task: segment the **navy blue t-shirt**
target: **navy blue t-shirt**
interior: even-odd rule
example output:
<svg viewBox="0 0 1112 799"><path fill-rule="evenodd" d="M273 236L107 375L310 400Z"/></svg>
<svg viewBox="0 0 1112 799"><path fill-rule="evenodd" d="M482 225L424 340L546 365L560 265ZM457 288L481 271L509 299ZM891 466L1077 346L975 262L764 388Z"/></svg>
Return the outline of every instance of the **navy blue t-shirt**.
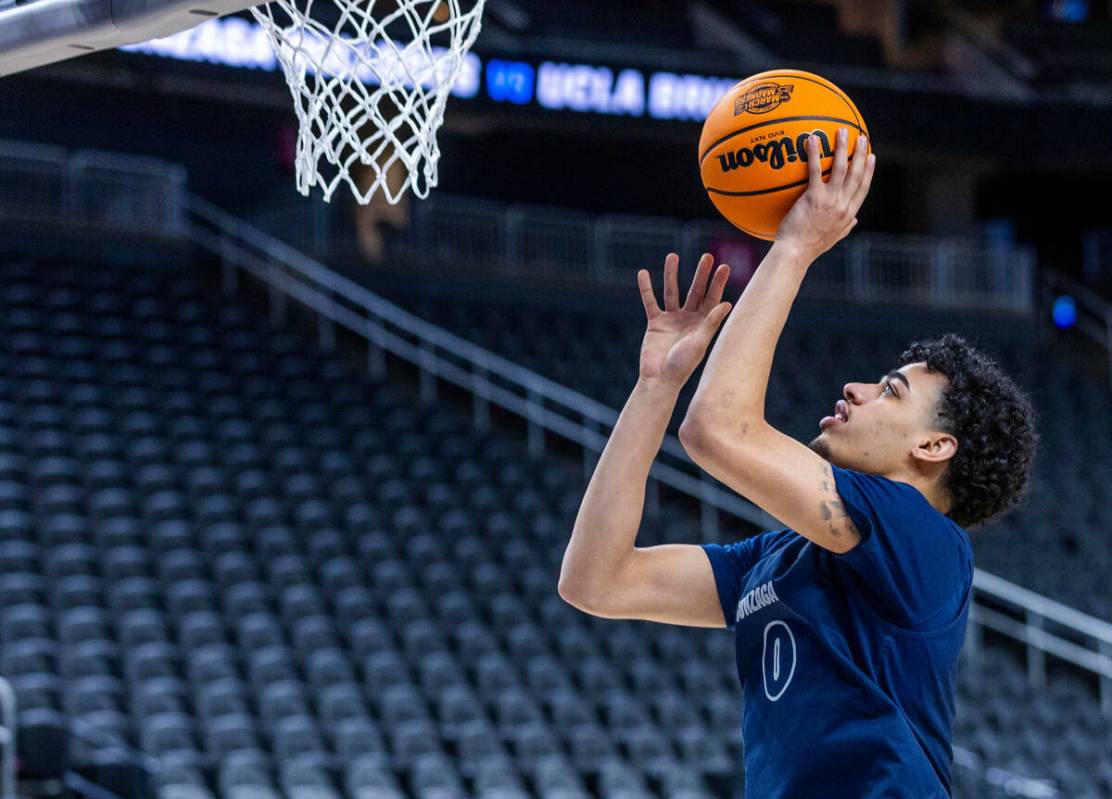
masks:
<svg viewBox="0 0 1112 799"><path fill-rule="evenodd" d="M742 685L742 737L745 755L745 795L757 799L880 799L937 799L950 796L957 662L963 643L972 592L973 554L967 531L934 508L912 485L832 465L837 490L862 539L842 555L825 549L785 527L726 545L703 543L712 567L727 626L735 630L737 669Z"/></svg>

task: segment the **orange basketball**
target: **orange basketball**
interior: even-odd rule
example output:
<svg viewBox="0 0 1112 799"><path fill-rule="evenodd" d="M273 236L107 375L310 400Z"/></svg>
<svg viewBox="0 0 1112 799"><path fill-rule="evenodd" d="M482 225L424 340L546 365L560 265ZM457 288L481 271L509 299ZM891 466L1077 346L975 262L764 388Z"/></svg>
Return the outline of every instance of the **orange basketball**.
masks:
<svg viewBox="0 0 1112 799"><path fill-rule="evenodd" d="M851 99L830 81L807 71L783 69L758 73L734 85L714 106L705 120L699 144L698 153L702 183L717 210L738 228L757 238L773 240L780 222L806 188L808 180L805 138L812 133L818 137L823 151L822 169L824 176L831 172L837 129L845 126L849 133L849 156L852 161L857 135L869 135L864 121ZM868 137L869 152L872 152L872 137Z"/></svg>

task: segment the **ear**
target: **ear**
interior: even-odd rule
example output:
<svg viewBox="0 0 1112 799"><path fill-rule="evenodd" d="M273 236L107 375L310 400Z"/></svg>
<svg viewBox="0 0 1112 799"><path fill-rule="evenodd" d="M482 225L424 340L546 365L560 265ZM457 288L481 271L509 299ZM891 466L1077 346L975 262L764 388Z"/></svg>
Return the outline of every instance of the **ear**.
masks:
<svg viewBox="0 0 1112 799"><path fill-rule="evenodd" d="M921 439L912 453L914 457L926 462L942 463L952 458L957 453L958 443L956 437L951 434L942 432L936 432Z"/></svg>

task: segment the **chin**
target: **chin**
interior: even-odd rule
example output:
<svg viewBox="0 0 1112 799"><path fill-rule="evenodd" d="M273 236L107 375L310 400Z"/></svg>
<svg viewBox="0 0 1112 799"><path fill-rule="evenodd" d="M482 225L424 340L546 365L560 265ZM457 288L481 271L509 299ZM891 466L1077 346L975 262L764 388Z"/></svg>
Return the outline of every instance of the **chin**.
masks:
<svg viewBox="0 0 1112 799"><path fill-rule="evenodd" d="M808 447L821 457L828 461L831 461L830 448L827 440L824 435L820 433L821 434L808 443Z"/></svg>

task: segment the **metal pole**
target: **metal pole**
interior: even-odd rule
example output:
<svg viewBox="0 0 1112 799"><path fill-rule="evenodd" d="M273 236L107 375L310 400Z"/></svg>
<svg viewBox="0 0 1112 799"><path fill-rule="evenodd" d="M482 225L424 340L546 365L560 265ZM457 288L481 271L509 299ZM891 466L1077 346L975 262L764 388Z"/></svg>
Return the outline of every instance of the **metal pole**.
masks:
<svg viewBox="0 0 1112 799"><path fill-rule="evenodd" d="M3 747L4 751L2 781L0 789L0 799L16 799L16 770L17 748L16 697L8 679L0 677L0 717L3 727Z"/></svg>
<svg viewBox="0 0 1112 799"><path fill-rule="evenodd" d="M965 636L965 649L968 654L968 660L974 666L979 665L982 659L982 644L983 628L979 621L976 601L971 598L970 606Z"/></svg>

